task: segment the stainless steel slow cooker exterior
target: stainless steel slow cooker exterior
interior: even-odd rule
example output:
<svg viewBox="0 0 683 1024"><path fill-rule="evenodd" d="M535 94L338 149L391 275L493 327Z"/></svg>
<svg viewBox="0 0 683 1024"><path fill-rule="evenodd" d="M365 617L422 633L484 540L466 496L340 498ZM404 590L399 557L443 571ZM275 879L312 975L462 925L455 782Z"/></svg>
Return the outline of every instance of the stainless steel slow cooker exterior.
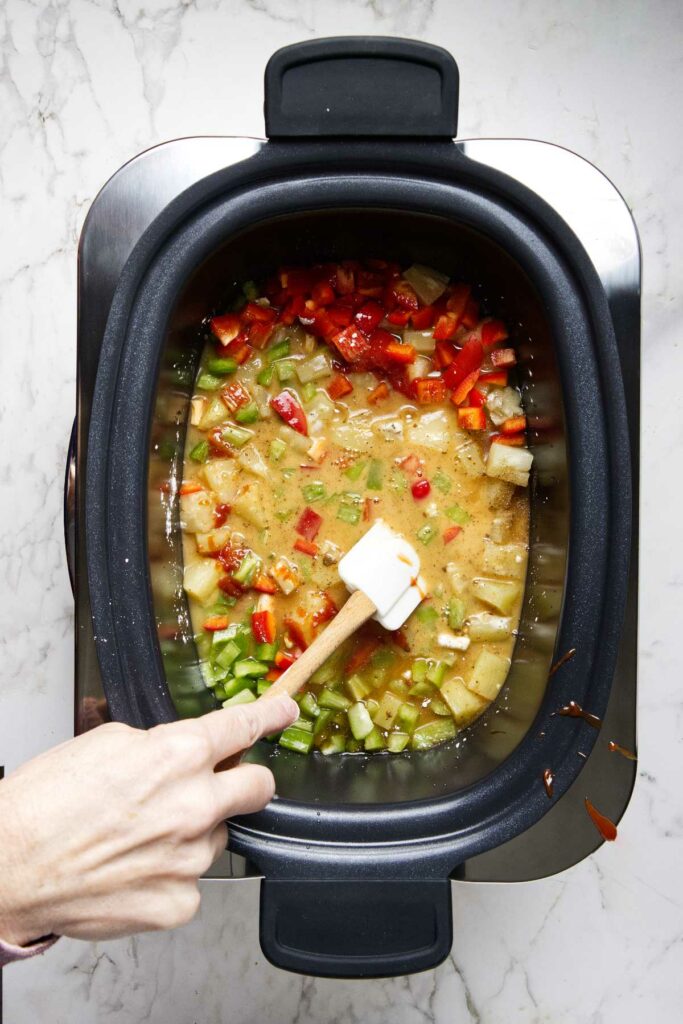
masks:
<svg viewBox="0 0 683 1024"><path fill-rule="evenodd" d="M79 355L94 381L78 412L80 559L75 578L89 605L80 618L79 673L92 671L89 610L110 714L143 727L212 706L201 682L180 586L181 553L175 509L154 509L159 480L178 472L193 367L199 350L197 322L231 280L261 275L277 264L369 252L427 262L482 282L483 298L515 324L536 461L529 574L520 636L504 698L465 738L426 754L303 760L260 744L254 755L275 770L280 798L261 814L231 823L231 846L265 874L261 926L264 951L278 965L311 973L360 976L409 972L432 966L446 955L451 943L450 875L467 876L466 866L505 848L515 862L514 842L553 818L540 775L551 766L558 796L570 790L596 737L585 724L548 717L562 703L575 699L603 715L618 659L635 687L633 648L623 637L624 614L635 618L633 517L637 416L637 283L610 296L581 242L540 195L475 158L494 146L493 159L515 160L504 142L453 143L456 71L444 51L398 40L334 40L287 49L275 56L267 80L273 141L180 140L169 164L163 146L123 169L97 200L83 235L81 293ZM159 183L156 217L144 210L138 230L108 237L115 258L98 250L109 201L120 211L121 196L155 163L177 180ZM413 64L433 95L435 116L418 109L427 137L401 132L388 81ZM354 69L377 83L385 104L364 110L363 139L354 138L348 103L334 123L335 94ZM543 148L567 174L566 192L580 208L582 166L587 195L600 195L596 171L569 153L536 143L511 144ZM573 646L578 653L546 687L551 660ZM614 191L605 181L603 210L625 214ZM96 311L94 282L109 299ZM306 83L304 110L293 101ZM588 848L591 833L576 825ZM310 74L325 86L311 90Z"/></svg>

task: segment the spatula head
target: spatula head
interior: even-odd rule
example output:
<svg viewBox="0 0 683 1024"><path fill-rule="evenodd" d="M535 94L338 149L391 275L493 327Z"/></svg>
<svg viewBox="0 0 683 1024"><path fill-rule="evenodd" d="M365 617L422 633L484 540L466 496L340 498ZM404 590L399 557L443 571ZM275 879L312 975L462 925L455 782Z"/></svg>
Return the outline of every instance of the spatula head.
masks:
<svg viewBox="0 0 683 1024"><path fill-rule="evenodd" d="M401 627L412 612L428 594L427 584L420 575L420 560L414 548L380 518L340 561L338 566L340 577L350 591L362 590L378 608L374 617L386 630L393 631Z"/></svg>

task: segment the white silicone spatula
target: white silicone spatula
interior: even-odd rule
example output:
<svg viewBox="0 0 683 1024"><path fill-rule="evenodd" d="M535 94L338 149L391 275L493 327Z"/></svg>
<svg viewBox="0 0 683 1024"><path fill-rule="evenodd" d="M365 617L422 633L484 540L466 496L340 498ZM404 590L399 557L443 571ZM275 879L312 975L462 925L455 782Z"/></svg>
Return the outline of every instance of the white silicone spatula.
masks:
<svg viewBox="0 0 683 1024"><path fill-rule="evenodd" d="M420 574L420 560L412 546L401 536L379 519L339 562L339 575L352 594L341 610L325 629L294 663L265 693L263 697L269 697L285 692L292 696L300 689L320 665L353 633L372 616L388 631L397 631L427 594L427 587Z"/></svg>

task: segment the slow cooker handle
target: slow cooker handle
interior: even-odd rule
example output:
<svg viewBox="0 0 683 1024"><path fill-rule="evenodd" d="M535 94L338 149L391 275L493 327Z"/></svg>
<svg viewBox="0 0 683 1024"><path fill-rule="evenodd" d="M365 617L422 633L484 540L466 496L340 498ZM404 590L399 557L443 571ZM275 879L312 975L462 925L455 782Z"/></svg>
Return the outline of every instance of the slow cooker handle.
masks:
<svg viewBox="0 0 683 1024"><path fill-rule="evenodd" d="M69 443L65 470L63 516L67 567L72 591L75 594L75 585L76 567L75 563L76 515L76 436L77 423L74 419Z"/></svg>
<svg viewBox="0 0 683 1024"><path fill-rule="evenodd" d="M260 945L268 960L279 968L309 975L339 978L362 978L398 976L434 968L448 956L452 945L451 887L449 879L397 880L352 878L339 880L283 879L266 877L262 882L260 909Z"/></svg>
<svg viewBox="0 0 683 1024"><path fill-rule="evenodd" d="M459 75L455 59L443 48L414 40L384 37L351 36L312 40L281 48L270 58L265 71L265 111L266 133L270 139L329 136L342 137L404 137L452 139L457 131Z"/></svg>

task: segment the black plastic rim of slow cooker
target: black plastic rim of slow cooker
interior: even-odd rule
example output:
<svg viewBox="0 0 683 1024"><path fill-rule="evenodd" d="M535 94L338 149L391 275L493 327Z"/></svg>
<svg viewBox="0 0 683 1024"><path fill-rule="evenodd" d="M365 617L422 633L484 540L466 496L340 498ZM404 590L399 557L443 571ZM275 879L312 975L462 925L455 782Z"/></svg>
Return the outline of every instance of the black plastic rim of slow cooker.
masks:
<svg viewBox="0 0 683 1024"><path fill-rule="evenodd" d="M112 308L98 379L89 447L87 510L89 573L99 654L113 713L136 722L135 694L125 682L118 659L121 630L133 626L125 644L144 667L156 684L138 725L174 717L160 669L153 618L141 622L138 612L115 625L109 615L111 597L116 608L127 605L125 594L149 597L145 559L131 558L124 569L111 554L116 544L106 545L106 520L119 529L121 524L113 506L107 510L106 479L109 468L109 442L111 419L106 412L115 395L120 345L128 328L128 317L137 286L164 239L205 201L241 183L248 187L239 194L259 201L266 180L284 172L290 186L300 164L309 168L324 155L331 159L329 142L322 148L317 145L274 148L262 159L254 158L241 167L214 175L172 204L150 229L127 265ZM424 206L427 168L463 182L496 189L500 207L506 194L518 209L526 208L568 253L589 306L596 336L601 338L596 355L601 363L601 381L611 453L604 474L611 477L610 497L600 507L609 507L610 535L619 538L619 544L604 546L605 580L601 585L602 629L596 681L591 690L591 705L598 709L606 704L619 632L628 557L626 541L629 526L628 441L616 352L604 296L591 265L565 225L543 204L516 183L455 156L455 148L423 147L418 159L423 181L399 179L406 203ZM328 828L308 828L300 807L278 802L261 816L239 825L242 845L254 854L261 842L272 843L272 834L314 841L328 836L330 842L359 842L415 842L414 854L429 835L431 850L442 867L446 852L452 864L520 832L543 814L548 805L524 792L521 808L509 804L483 828L479 819L470 834L444 827L444 823L456 821L453 798L444 798L419 808L353 809L353 813L326 809ZM545 759L544 744L523 742L508 760L472 790L495 790L499 798L510 797L509 782L532 752L534 777ZM331 161L336 168L348 161L358 170L368 158L376 175L386 171L386 144L383 159L372 144L356 144L352 155L347 143ZM390 162L395 170L415 171L415 144L406 151L393 146ZM324 181L331 205L343 205L344 181ZM575 455L571 483L579 501L592 498L581 485L580 462ZM558 770L561 792L574 780L580 765ZM565 677L572 680L572 696L581 696L576 668ZM564 731L565 747L574 745L577 733L572 729ZM146 472L138 465L138 499ZM400 829L387 829L390 820L404 819ZM127 536L124 547L136 540ZM472 792L466 801L471 809ZM143 410L148 419L149 404ZM312 198L307 186L306 199Z"/></svg>

